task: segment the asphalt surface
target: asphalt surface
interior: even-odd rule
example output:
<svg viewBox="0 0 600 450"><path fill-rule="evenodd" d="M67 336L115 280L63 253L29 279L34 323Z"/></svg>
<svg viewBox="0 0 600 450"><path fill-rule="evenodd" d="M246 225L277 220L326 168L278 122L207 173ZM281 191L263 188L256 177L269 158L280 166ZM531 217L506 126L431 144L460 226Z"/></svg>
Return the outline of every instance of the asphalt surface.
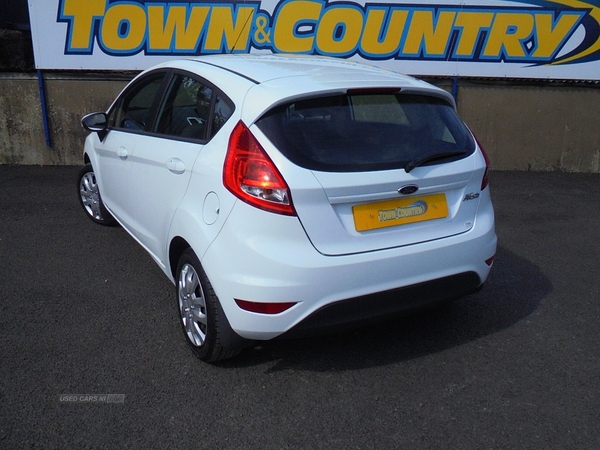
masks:
<svg viewBox="0 0 600 450"><path fill-rule="evenodd" d="M497 216L499 248L490 279L482 291L434 311L369 328L318 338L264 343L218 365L203 364L187 349L177 321L173 286L144 251L120 228L104 228L87 219L77 203L75 180L78 167L0 167L0 448L61 448L442 449L600 449L600 281L600 175L554 173L492 172L491 185Z"/></svg>

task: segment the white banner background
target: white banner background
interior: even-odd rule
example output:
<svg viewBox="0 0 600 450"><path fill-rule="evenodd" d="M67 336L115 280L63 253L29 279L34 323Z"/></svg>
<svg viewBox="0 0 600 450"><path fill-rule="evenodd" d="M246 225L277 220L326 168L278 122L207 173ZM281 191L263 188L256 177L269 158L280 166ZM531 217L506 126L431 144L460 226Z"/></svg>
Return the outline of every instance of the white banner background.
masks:
<svg viewBox="0 0 600 450"><path fill-rule="evenodd" d="M600 80L600 0L594 0L543 0L461 2L444 0L403 2L397 1L357 2L267 0L260 2L174 2L106 0L29 0L29 6L36 67L40 69L125 70L145 69L161 61L200 54L223 52L272 52L313 53L363 60L401 72L416 75L464 76L551 79ZM238 26L234 31L242 37L234 40L231 26ZM238 20L244 11L248 14L247 20ZM383 41L397 44L386 48ZM377 50L393 48L393 52Z"/></svg>

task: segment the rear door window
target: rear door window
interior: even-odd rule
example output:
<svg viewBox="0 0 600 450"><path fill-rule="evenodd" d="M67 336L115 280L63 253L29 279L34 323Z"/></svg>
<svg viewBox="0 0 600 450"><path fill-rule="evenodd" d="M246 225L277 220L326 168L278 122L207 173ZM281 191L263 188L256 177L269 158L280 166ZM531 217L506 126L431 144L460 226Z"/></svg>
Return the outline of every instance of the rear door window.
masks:
<svg viewBox="0 0 600 450"><path fill-rule="evenodd" d="M211 88L190 76L179 74L175 74L172 78L165 98L160 109L155 132L168 136L202 140L206 139L207 124L209 119L213 92Z"/></svg>
<svg viewBox="0 0 600 450"><path fill-rule="evenodd" d="M340 172L382 170L404 168L411 164L426 165L453 161L471 155L475 148L473 137L450 105L437 97L400 93L362 92L342 95L304 99L280 106L270 111L257 122L258 126L278 149L295 164L313 170Z"/></svg>
<svg viewBox="0 0 600 450"><path fill-rule="evenodd" d="M160 106L154 132L160 135L187 140L209 141L220 129L234 112L233 103L216 88L204 80L187 73L174 73L169 82L166 90L166 94Z"/></svg>

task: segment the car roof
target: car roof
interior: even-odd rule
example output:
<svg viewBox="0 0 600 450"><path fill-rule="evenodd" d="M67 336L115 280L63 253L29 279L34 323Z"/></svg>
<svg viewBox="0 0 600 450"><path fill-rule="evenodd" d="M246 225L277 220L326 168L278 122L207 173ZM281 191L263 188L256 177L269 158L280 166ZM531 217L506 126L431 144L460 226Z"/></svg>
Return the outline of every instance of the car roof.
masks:
<svg viewBox="0 0 600 450"><path fill-rule="evenodd" d="M367 79L393 79L397 81L401 80L408 82L412 78L378 67L337 58L307 55L265 54L239 54L233 55L226 54L200 57L193 59L197 62L211 64L246 77L259 84L281 78L309 75L316 78L339 77L345 74L360 74Z"/></svg>
<svg viewBox="0 0 600 450"><path fill-rule="evenodd" d="M342 93L351 88L400 87L405 92L433 95L443 99L456 108L453 97L445 91L415 78L373 65L344 59L310 55L298 55L263 53L250 54L224 54L206 55L193 58L171 61L157 66L177 68L194 72L205 77L224 91L237 103L242 102L246 105L245 114L250 121L272 106L287 100L315 94Z"/></svg>

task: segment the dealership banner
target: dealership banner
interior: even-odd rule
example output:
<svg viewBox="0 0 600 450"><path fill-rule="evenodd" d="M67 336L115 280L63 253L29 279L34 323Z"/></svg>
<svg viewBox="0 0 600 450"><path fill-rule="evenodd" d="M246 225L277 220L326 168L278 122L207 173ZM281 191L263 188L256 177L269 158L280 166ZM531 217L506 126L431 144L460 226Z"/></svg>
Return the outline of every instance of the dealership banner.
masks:
<svg viewBox="0 0 600 450"><path fill-rule="evenodd" d="M40 69L131 70L143 69L165 60L217 53L282 53L322 55L361 60L413 75L432 75L583 80L600 80L600 0L428 1L265 0L261 1L75 0L28 0L36 66Z"/></svg>

